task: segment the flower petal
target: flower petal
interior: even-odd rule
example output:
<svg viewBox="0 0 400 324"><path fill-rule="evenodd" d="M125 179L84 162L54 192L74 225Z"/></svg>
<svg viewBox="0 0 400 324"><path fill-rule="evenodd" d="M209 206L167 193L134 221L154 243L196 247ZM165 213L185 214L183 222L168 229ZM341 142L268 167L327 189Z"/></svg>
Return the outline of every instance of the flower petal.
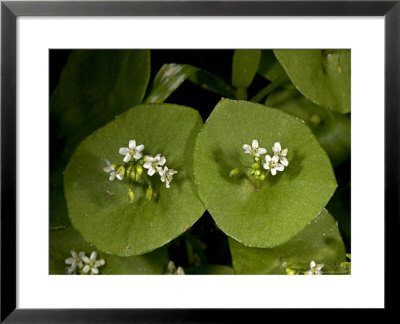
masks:
<svg viewBox="0 0 400 324"><path fill-rule="evenodd" d="M274 145L273 149L275 153L276 152L280 152L281 150L281 146L279 142L275 142Z"/></svg>
<svg viewBox="0 0 400 324"><path fill-rule="evenodd" d="M149 176L153 176L155 172L155 169L151 167L151 168L148 169L148 174Z"/></svg>
<svg viewBox="0 0 400 324"><path fill-rule="evenodd" d="M283 156L280 160L281 163L286 167L287 167L289 163L288 164L288 160L284 157Z"/></svg>
<svg viewBox="0 0 400 324"><path fill-rule="evenodd" d="M144 149L144 145L142 143L140 146L139 144L136 148L136 151L139 152L140 152Z"/></svg>
<svg viewBox="0 0 400 324"><path fill-rule="evenodd" d="M315 261L311 261L310 263L310 267L312 270L312 268L316 267L316 265Z"/></svg>
<svg viewBox="0 0 400 324"><path fill-rule="evenodd" d="M131 158L131 155L130 154L126 154L123 160L125 163L129 162Z"/></svg>
<svg viewBox="0 0 400 324"><path fill-rule="evenodd" d="M128 149L130 148L122 147L119 149L119 154L124 155L128 154L130 150Z"/></svg>
<svg viewBox="0 0 400 324"><path fill-rule="evenodd" d="M136 146L136 141L134 140L130 140L129 143L129 147L130 149L134 149Z"/></svg>
<svg viewBox="0 0 400 324"><path fill-rule="evenodd" d="M83 273L85 273L89 272L90 268L90 266L89 265L85 265L85 266L82 270Z"/></svg>
<svg viewBox="0 0 400 324"><path fill-rule="evenodd" d="M94 268L91 268L91 272L94 274L98 274L99 272L99 271L96 267L92 267Z"/></svg>
<svg viewBox="0 0 400 324"><path fill-rule="evenodd" d="M148 169L152 167L152 164L149 160L149 162L145 162L143 165L144 168Z"/></svg>
<svg viewBox="0 0 400 324"><path fill-rule="evenodd" d="M286 156L288 151L288 150L286 147L281 153L282 156Z"/></svg>
<svg viewBox="0 0 400 324"><path fill-rule="evenodd" d="M166 162L166 158L163 156L161 156L161 157L158 164L161 166L163 166Z"/></svg>
<svg viewBox="0 0 400 324"><path fill-rule="evenodd" d="M284 171L284 166L282 164L278 163L277 162L276 168L275 166L276 170L280 171Z"/></svg>
<svg viewBox="0 0 400 324"><path fill-rule="evenodd" d="M90 256L90 261L93 262L96 260L97 254L95 251L93 251Z"/></svg>
<svg viewBox="0 0 400 324"><path fill-rule="evenodd" d="M279 156L275 155L272 157L272 161L276 163L279 161Z"/></svg>
<svg viewBox="0 0 400 324"><path fill-rule="evenodd" d="M242 147L245 151L245 153L250 153L251 152L251 148L250 145L246 144L245 143Z"/></svg>
<svg viewBox="0 0 400 324"><path fill-rule="evenodd" d="M257 149L259 145L258 142L258 140L254 139L252 142L252 147L253 149Z"/></svg>
<svg viewBox="0 0 400 324"><path fill-rule="evenodd" d="M265 159L268 164L271 160L272 159L270 155L266 155L265 158Z"/></svg>
<svg viewBox="0 0 400 324"><path fill-rule="evenodd" d="M268 170L269 168L269 163L264 163L263 166L264 169Z"/></svg>
<svg viewBox="0 0 400 324"><path fill-rule="evenodd" d="M276 168L272 168L271 171L271 173L273 176L276 175Z"/></svg>
<svg viewBox="0 0 400 324"><path fill-rule="evenodd" d="M259 154L266 154L267 152L268 151L264 148L259 148L258 151Z"/></svg>
<svg viewBox="0 0 400 324"><path fill-rule="evenodd" d="M141 158L142 154L140 152L136 151L134 157L135 160L139 160Z"/></svg>
<svg viewBox="0 0 400 324"><path fill-rule="evenodd" d="M68 264L72 264L74 262L74 258L70 257L70 258L65 259L65 263Z"/></svg>

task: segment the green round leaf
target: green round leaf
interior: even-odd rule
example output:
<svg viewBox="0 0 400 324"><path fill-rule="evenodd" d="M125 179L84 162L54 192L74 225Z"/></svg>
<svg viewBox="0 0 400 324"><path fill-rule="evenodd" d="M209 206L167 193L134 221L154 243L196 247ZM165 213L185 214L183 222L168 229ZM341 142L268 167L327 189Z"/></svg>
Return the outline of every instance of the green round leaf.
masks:
<svg viewBox="0 0 400 324"><path fill-rule="evenodd" d="M274 50L274 54L283 67L297 89L306 97L318 105L331 109L343 114L351 112L351 55L350 50Z"/></svg>
<svg viewBox="0 0 400 324"><path fill-rule="evenodd" d="M336 223L334 219L325 208L319 216L312 221L298 234L289 241L277 247L264 249L258 248L250 248L243 245L232 239L228 239L232 257L235 273L240 274L286 274L286 267L298 270L302 272L309 270L310 264L312 260L319 264L324 263L323 272L327 274L334 274L341 273L340 268L340 263L345 261L345 248Z"/></svg>
<svg viewBox="0 0 400 324"><path fill-rule="evenodd" d="M199 198L193 180L193 151L195 138L202 126L202 121L197 111L186 107L167 104L135 106L86 138L75 151L64 173L64 185L69 215L72 224L84 238L106 253L126 256L143 254L164 245L187 230L204 213L204 208ZM105 158L114 163L122 163L123 156L118 153L120 147L127 147L130 139L135 139L138 145L145 144L142 153L154 156L159 153L166 157L168 167L177 171L169 189L160 180L158 175L151 177L154 187L159 191L157 197L149 201L145 198L146 186L134 183L135 200L131 203L128 198L128 181L108 180L108 174L103 171Z"/></svg>
<svg viewBox="0 0 400 324"><path fill-rule="evenodd" d="M70 226L63 230L58 230L50 231L50 274L66 274L66 268L65 259L71 257L70 251L73 250L77 252L83 251L88 256L94 251L98 252L97 260L104 259L106 265L99 267L100 274L163 274L169 261L168 252L165 247L158 249L150 253L138 256L126 257L121 257L104 253L100 251L91 244L88 243Z"/></svg>
<svg viewBox="0 0 400 324"><path fill-rule="evenodd" d="M303 96L296 89L287 89L279 88L269 95L265 103L267 106L281 109L283 111L302 119L308 125L320 142L321 145L328 154L334 167L345 161L350 157L351 141L351 122L349 117L324 108L313 103Z"/></svg>
<svg viewBox="0 0 400 324"><path fill-rule="evenodd" d="M329 158L309 129L304 123L294 117L277 110L258 104L242 101L222 100L216 107L197 138L195 152L195 175L200 195L219 228L227 234L245 245L255 247L271 247L284 243L298 233L314 218L319 214L332 195L337 185ZM288 148L289 165L283 172L279 172L276 176L268 175L261 188L254 185L247 176L229 177L230 171L239 167L250 167L254 161L249 154L245 154L241 145L251 143L253 139L258 139L260 147L267 148L269 155L275 142L280 142L283 148Z"/></svg>

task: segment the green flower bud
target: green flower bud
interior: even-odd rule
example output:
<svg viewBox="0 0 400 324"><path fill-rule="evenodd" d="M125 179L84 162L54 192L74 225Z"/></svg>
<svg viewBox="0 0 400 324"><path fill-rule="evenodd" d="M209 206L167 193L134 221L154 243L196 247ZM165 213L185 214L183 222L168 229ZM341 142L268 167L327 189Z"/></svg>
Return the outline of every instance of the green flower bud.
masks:
<svg viewBox="0 0 400 324"><path fill-rule="evenodd" d="M317 126L321 123L322 120L321 119L317 114L313 114L310 118L309 120L312 125Z"/></svg>
<svg viewBox="0 0 400 324"><path fill-rule="evenodd" d="M136 165L136 181L139 181L141 177L141 175L143 171L143 166L141 164L137 164L139 165Z"/></svg>
<svg viewBox="0 0 400 324"><path fill-rule="evenodd" d="M296 275L297 273L298 272L294 269L288 268L286 268L286 274L289 275Z"/></svg>
<svg viewBox="0 0 400 324"><path fill-rule="evenodd" d="M130 177L131 169L132 171L132 167L130 164L129 166L126 170L126 177L129 178Z"/></svg>
<svg viewBox="0 0 400 324"><path fill-rule="evenodd" d="M252 166L253 169L260 169L260 167L261 167L259 163L254 163Z"/></svg>
<svg viewBox="0 0 400 324"><path fill-rule="evenodd" d="M136 173L134 167L132 167L130 173L130 177L134 182L136 179Z"/></svg>
<svg viewBox="0 0 400 324"><path fill-rule="evenodd" d="M229 175L231 176L229 177L232 177L239 174L240 172L239 168L237 168L232 170L231 170Z"/></svg>
<svg viewBox="0 0 400 324"><path fill-rule="evenodd" d="M256 156L255 158L254 156L254 161L256 162L260 162L261 161L260 157Z"/></svg>
<svg viewBox="0 0 400 324"><path fill-rule="evenodd" d="M251 175L254 175L255 171L253 168L250 172Z"/></svg>
<svg viewBox="0 0 400 324"><path fill-rule="evenodd" d="M255 170L254 175L256 176L260 176L261 172L260 170Z"/></svg>
<svg viewBox="0 0 400 324"><path fill-rule="evenodd" d="M128 193L128 197L131 203L132 202L134 201L134 193L131 188L130 190L129 188Z"/></svg>
<svg viewBox="0 0 400 324"><path fill-rule="evenodd" d="M266 175L264 172L260 174L259 179L259 180L264 181L266 177Z"/></svg>
<svg viewBox="0 0 400 324"><path fill-rule="evenodd" d="M153 192L152 187L148 187L146 191L146 199L150 201L152 198L152 194Z"/></svg>

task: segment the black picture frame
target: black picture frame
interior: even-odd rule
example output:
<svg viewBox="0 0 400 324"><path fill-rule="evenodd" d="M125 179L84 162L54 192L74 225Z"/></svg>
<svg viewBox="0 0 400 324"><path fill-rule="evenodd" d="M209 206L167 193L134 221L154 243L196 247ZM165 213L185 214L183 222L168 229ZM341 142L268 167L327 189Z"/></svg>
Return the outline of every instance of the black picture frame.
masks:
<svg viewBox="0 0 400 324"><path fill-rule="evenodd" d="M17 39L16 20L18 16L383 16L385 20L385 202L385 310L393 309L396 305L396 297L391 298L397 282L397 270L390 267L398 254L397 245L392 242L399 234L399 180L400 72L400 0L394 1L146 1L130 1L126 2L96 1L85 2L43 1L1 1L1 8L1 322L10 323L58 323L159 322L191 323L196 322L247 322L245 318L263 316L266 310L216 309L212 310L178 309L33 309L16 309L16 209L16 85L16 43ZM373 276L373 268L380 265L371 264L371 269L367 269Z"/></svg>

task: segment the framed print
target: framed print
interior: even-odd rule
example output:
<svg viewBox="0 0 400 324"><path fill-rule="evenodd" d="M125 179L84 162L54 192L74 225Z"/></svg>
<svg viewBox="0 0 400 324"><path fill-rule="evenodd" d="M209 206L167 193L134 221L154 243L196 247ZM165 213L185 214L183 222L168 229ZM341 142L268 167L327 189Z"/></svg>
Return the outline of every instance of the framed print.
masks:
<svg viewBox="0 0 400 324"><path fill-rule="evenodd" d="M233 322L250 314L278 308L391 308L394 302L389 296L395 277L390 265L396 252L393 239L398 233L399 22L400 8L398 1L212 1L34 2L6 1L2 2L1 153L1 320L9 323L29 321L72 322L104 321L108 322L177 321Z"/></svg>

